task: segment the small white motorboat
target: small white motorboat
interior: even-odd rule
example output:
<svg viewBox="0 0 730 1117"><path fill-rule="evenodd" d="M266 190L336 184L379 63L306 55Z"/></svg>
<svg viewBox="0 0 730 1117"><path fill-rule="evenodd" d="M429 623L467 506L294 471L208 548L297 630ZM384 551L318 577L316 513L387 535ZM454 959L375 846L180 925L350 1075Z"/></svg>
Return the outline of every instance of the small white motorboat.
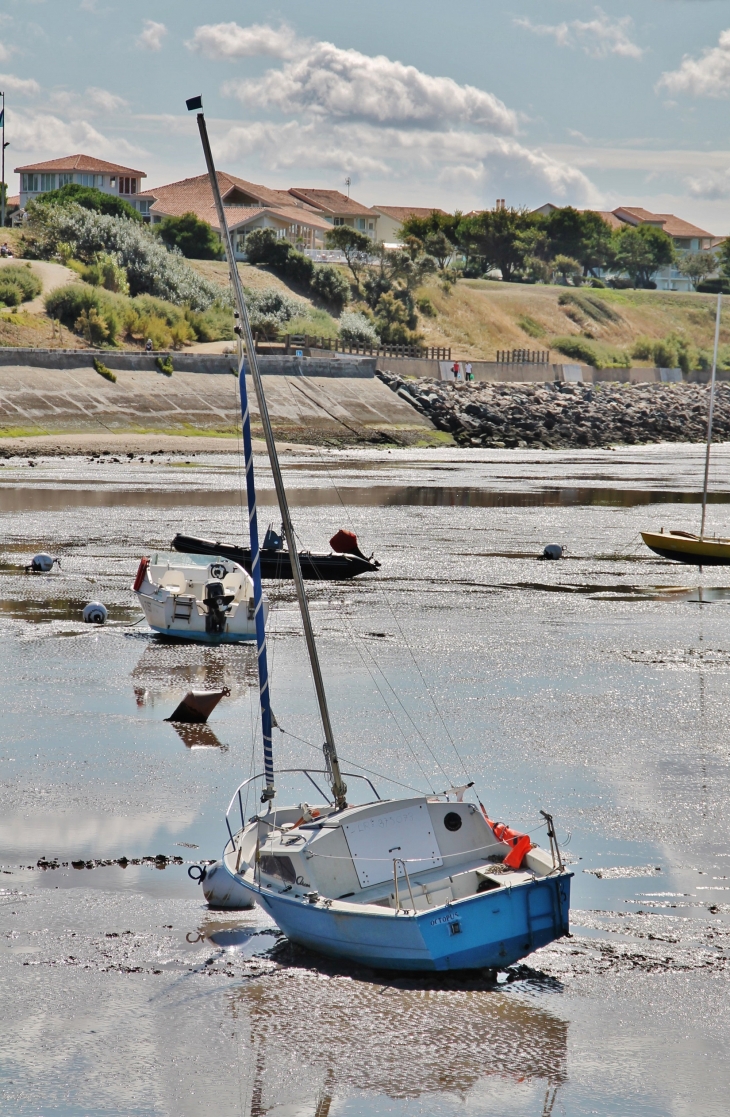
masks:
<svg viewBox="0 0 730 1117"><path fill-rule="evenodd" d="M490 821L480 803L463 801L473 782L438 793L382 801L368 776L341 772L297 546L246 307L199 97L194 97L187 107L199 109L198 122L234 293L239 341L239 384L255 607L264 772L243 782L235 792L225 819L229 837L220 860L209 866L191 867L190 876L199 880L209 905L229 910L259 903L291 941L327 955L390 970L501 969L569 932L570 873L561 860L551 816L544 812L551 852L538 848L528 835ZM324 771L300 770L317 792L319 805L295 804L273 809L276 787L272 734L272 717L263 612L253 453L242 341L244 337L291 565L323 732ZM368 802L357 804L348 799L344 775L366 781ZM248 793L259 779L261 809L247 819ZM383 726L382 742L389 745L390 725Z"/></svg>
<svg viewBox="0 0 730 1117"><path fill-rule="evenodd" d="M204 563L184 555L166 556L157 555L152 558L142 558L132 587L150 627L163 636L212 644L233 643L256 640L256 611L252 578L241 566L229 559L217 558ZM260 605L265 623L268 612L268 602L262 598Z"/></svg>

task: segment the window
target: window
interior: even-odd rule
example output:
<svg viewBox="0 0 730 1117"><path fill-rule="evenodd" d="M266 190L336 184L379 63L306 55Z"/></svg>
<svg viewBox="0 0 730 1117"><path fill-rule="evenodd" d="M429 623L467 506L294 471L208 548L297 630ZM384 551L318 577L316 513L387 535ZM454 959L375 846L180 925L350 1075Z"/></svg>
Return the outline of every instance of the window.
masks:
<svg viewBox="0 0 730 1117"><path fill-rule="evenodd" d="M22 177L22 187L24 192L39 192L41 188L40 183L41 175L25 174Z"/></svg>
<svg viewBox="0 0 730 1117"><path fill-rule="evenodd" d="M366 222L364 218L357 218L357 228L363 232L366 228Z"/></svg>
<svg viewBox="0 0 730 1117"><path fill-rule="evenodd" d="M140 213L144 215L148 214L149 210L150 202L146 200L140 200L138 204L138 208Z"/></svg>
<svg viewBox="0 0 730 1117"><path fill-rule="evenodd" d="M131 182L131 191L129 191L133 194L137 194L137 179L132 177Z"/></svg>
<svg viewBox="0 0 730 1117"><path fill-rule="evenodd" d="M73 174L67 173L63 173L58 175L58 186L61 187L65 185L73 183Z"/></svg>
<svg viewBox="0 0 730 1117"><path fill-rule="evenodd" d="M109 184L110 188L115 189L117 184L116 176L112 176L111 178L110 176Z"/></svg>
<svg viewBox="0 0 730 1117"><path fill-rule="evenodd" d="M368 231L374 231L374 221L369 221L368 224Z"/></svg>
<svg viewBox="0 0 730 1117"><path fill-rule="evenodd" d="M56 189L56 174L43 174L40 176L41 182L40 187L41 191L48 191Z"/></svg>
<svg viewBox="0 0 730 1117"><path fill-rule="evenodd" d="M334 225L337 226L341 226L345 224L344 218L340 217L335 217L334 220Z"/></svg>

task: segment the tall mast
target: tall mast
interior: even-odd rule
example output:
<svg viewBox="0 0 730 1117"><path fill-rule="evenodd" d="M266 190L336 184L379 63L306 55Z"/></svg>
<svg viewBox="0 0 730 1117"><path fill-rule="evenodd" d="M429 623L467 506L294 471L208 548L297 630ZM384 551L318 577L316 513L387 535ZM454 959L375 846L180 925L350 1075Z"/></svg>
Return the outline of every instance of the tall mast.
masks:
<svg viewBox="0 0 730 1117"><path fill-rule="evenodd" d="M323 681L292 523L259 368L249 318L233 250L232 239L228 227L204 117L201 98L194 98L187 102L188 110L199 109L197 120L229 269L239 320L255 390L293 575L325 739L323 752L337 809L345 808L347 787L341 775ZM252 455L246 459L246 473L249 496L249 514L252 525L252 567L253 571L254 531L256 535L256 550L258 559L258 536L255 513L255 492L253 488ZM243 361L239 373L242 409L246 398L245 369ZM246 427L250 446L250 423L246 404L244 418L244 452L246 448ZM263 609L257 609L257 641L259 614L263 628ZM261 643L259 643L259 675L261 688ZM257 562L258 581L260 586L260 567ZM264 697L262 688L262 718ZM273 770L272 766L272 794L273 798Z"/></svg>
<svg viewBox="0 0 730 1117"><path fill-rule="evenodd" d="M0 119L2 122L1 147L0 188L1 197L0 208L0 229L4 229L5 225L7 188L5 184L5 150L6 146L5 139L5 96L4 92L0 92L0 97L2 97L2 108L0 111Z"/></svg>
<svg viewBox="0 0 730 1117"><path fill-rule="evenodd" d="M708 426L703 489L700 540L704 536L707 500L710 459L712 436L716 375L718 355L719 336L721 316L722 292L722 284L721 282L717 304L712 371L711 375L709 405L708 410Z"/></svg>

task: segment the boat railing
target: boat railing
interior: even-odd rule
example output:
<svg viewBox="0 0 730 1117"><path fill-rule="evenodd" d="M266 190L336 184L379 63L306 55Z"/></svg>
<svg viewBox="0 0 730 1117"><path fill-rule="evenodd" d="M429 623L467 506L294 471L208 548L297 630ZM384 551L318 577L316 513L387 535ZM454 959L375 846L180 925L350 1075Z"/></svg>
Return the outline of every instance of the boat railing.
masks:
<svg viewBox="0 0 730 1117"><path fill-rule="evenodd" d="M227 809L225 819L231 842L235 839L229 819L230 814L237 804L240 816L242 830L245 826L245 819L242 792L247 786L258 780L265 778L264 773L260 773L243 781L235 791ZM327 803L332 804L331 798L327 795L313 778L312 774L327 776L327 769L314 769L294 768L292 769L278 769L278 775L291 774L301 774L305 775L318 793ZM358 773L343 772L343 775L351 779L358 779L367 783L374 794L376 799L380 801L380 796L372 782L368 777Z"/></svg>
<svg viewBox="0 0 730 1117"><path fill-rule="evenodd" d="M396 915L400 909L400 904L398 880L398 864L402 865L411 901L412 909L415 913L416 907L406 863L406 860L402 858L393 858L393 865L395 907Z"/></svg>

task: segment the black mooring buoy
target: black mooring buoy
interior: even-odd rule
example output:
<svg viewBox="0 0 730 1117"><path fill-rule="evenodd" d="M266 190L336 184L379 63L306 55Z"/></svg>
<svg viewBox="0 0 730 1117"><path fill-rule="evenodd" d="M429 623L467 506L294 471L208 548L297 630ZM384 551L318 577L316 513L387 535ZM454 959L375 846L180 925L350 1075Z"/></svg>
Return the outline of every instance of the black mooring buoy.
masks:
<svg viewBox="0 0 730 1117"><path fill-rule="evenodd" d="M557 560L563 557L563 547L556 544L549 544L544 547L542 558L550 560Z"/></svg>

